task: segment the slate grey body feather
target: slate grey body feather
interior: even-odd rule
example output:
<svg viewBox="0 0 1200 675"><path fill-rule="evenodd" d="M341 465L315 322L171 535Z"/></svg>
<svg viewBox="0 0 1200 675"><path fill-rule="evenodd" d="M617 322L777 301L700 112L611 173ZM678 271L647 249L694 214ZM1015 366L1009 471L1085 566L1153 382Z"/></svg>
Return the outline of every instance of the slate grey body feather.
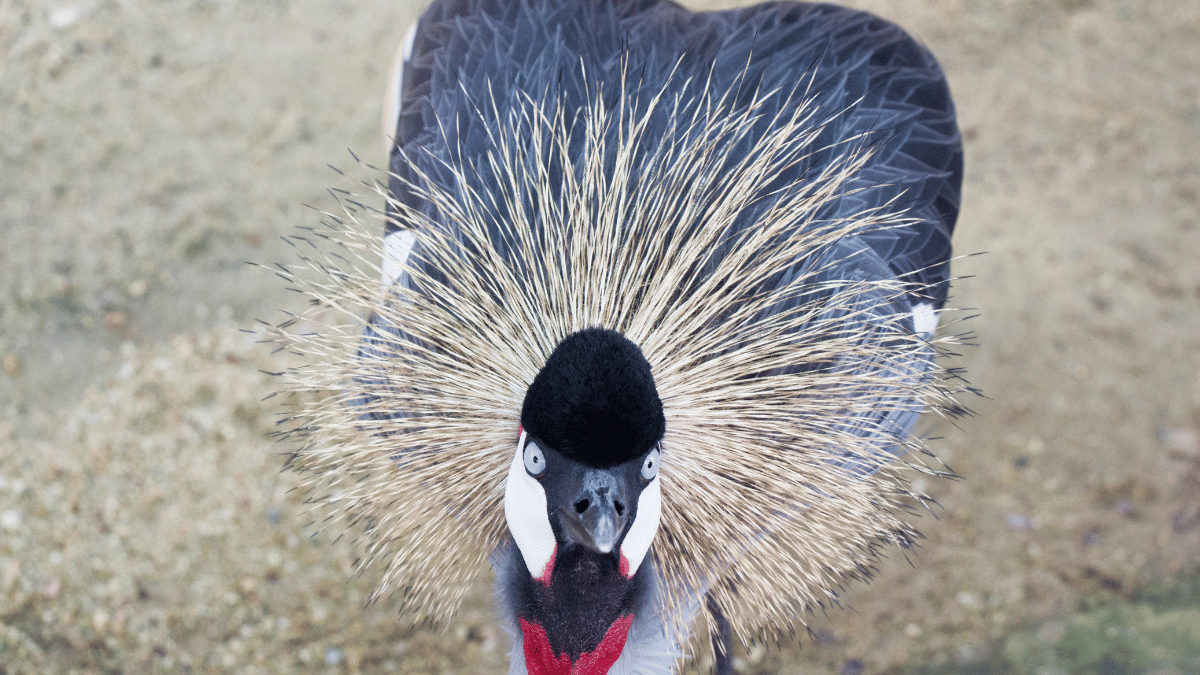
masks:
<svg viewBox="0 0 1200 675"><path fill-rule="evenodd" d="M802 179L845 149L838 142L870 131L874 153L869 164L846 186L848 195L828 205L824 217L836 217L891 203L919 221L908 227L859 235L894 275L910 282L939 309L945 301L949 276L950 238L958 212L962 174L961 142L948 87L935 57L898 27L870 14L832 5L774 2L721 12L691 12L671 2L656 0L581 1L577 0L441 0L432 4L421 17L404 74L400 111L390 169L398 176L416 180L410 161L436 179L445 175L438 162L475 163L487 152L497 116L526 95L549 105L561 97L565 110L581 109L604 82L606 99L615 100L622 70L630 74L623 82L627 97L645 101L661 92L674 93L701 81L714 90L743 90L742 103L756 90L779 90L763 108L759 126L742 141L747 154L785 109L811 99L825 128L813 146L823 149L770 185L774 189ZM390 189L416 209L427 208L396 179ZM671 123L667 109L660 109L652 125L663 135ZM740 227L754 227L756 211L742 217ZM491 190L485 170L476 189ZM773 200L765 192L759 213Z"/></svg>

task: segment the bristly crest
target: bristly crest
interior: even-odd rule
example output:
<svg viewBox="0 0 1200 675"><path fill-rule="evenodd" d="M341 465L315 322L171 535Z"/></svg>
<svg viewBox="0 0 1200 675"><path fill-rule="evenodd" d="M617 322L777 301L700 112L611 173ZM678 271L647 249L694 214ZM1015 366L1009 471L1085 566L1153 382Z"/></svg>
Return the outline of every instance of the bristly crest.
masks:
<svg viewBox="0 0 1200 675"><path fill-rule="evenodd" d="M656 390L651 369L638 347L615 331L598 328L589 328L566 337L553 351L529 388L522 405L521 422L525 430L572 460L605 469L621 464L649 451L663 436L665 425L662 404Z"/></svg>
<svg viewBox="0 0 1200 675"><path fill-rule="evenodd" d="M638 99L596 91L583 111L567 111L551 93L527 92L518 104L486 101L499 120L485 165L441 157L455 190L423 177L407 187L435 207L436 219L393 200L392 206L418 240L399 283L385 288L378 283L379 225L348 200L317 235L326 242L286 273L319 307L280 332L307 363L288 372L290 390L300 394L291 425L306 442L291 464L309 475L314 500L329 516L362 532L363 567L378 561L386 567L375 597L398 590L419 617L447 619L505 537L503 488L528 388L556 346L568 335L593 326L617 331L642 349L664 409L661 527L652 549L668 603L690 603L707 588L739 636L791 631L808 608L834 603L844 579L868 576L883 544L909 545L918 535L900 516L913 496L889 466L904 448L921 449L919 442L889 425L897 416L953 404L934 361L936 344L910 332L894 303L910 290L898 282L843 272L859 250L845 243L855 233L905 224L904 217L872 209L835 221L819 215L867 161L870 137L847 140L840 158L791 185L775 186L775 176L804 162L822 125L802 92L735 92L716 96L699 80L671 94ZM795 97L750 153L739 147L771 96ZM673 126L648 137L647 120L665 109ZM747 209L759 209L754 228L737 231L732 225ZM481 192L477 173L487 171L499 187Z"/></svg>

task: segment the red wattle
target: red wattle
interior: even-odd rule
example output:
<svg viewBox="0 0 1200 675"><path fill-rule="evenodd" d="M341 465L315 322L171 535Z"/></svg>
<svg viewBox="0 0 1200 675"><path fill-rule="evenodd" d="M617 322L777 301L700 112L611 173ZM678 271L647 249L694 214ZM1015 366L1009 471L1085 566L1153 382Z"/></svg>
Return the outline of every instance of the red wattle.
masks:
<svg viewBox="0 0 1200 675"><path fill-rule="evenodd" d="M619 573L626 578L630 578L630 563L622 551L619 560Z"/></svg>
<svg viewBox="0 0 1200 675"><path fill-rule="evenodd" d="M554 656L545 630L541 625L529 622L522 618L520 622L521 629L524 636L524 654L529 675L570 675L572 663L565 652L559 657Z"/></svg>
<svg viewBox="0 0 1200 675"><path fill-rule="evenodd" d="M634 616L630 614L621 617L612 624L601 641L593 651L582 653L576 662L572 663L567 653L563 652L558 657L554 655L545 630L541 625L520 619L520 625L524 638L523 650L529 675L606 675L622 652L627 640Z"/></svg>

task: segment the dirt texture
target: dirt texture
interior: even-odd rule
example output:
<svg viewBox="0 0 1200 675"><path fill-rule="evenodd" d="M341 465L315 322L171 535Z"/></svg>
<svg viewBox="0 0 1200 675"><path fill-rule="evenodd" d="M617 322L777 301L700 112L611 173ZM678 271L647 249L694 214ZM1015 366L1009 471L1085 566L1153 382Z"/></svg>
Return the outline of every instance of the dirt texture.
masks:
<svg viewBox="0 0 1200 675"><path fill-rule="evenodd" d="M421 5L407 2L289 0L0 0L0 628L0 673L295 672L504 673L507 643L492 621L488 587L482 585L448 627L410 629L397 617L398 598L364 606L377 575L354 575L354 542L309 524L294 475L280 472L287 449L269 438L279 406L270 397L282 359L242 330L300 304L277 277L246 263L289 260L281 235L318 219L306 206L333 208L325 188L349 186L328 164L360 171L347 149L380 164L379 107L391 54ZM1099 0L877 0L851 3L900 23L934 49L949 75L966 141L967 177L955 245L959 259L952 301L978 344L955 360L987 397L963 399L978 414L955 425L930 424L931 447L964 479L920 484L941 504L920 525L927 538L915 555L891 554L872 583L848 589L848 610L807 617L812 634L787 645L739 647L736 666L743 673L855 673L962 667L1003 659L1018 672L1047 672L1036 659L1057 645L1126 639L1105 617L1142 616L1146 625L1193 621L1195 609L1105 609L1197 572L1200 542L1200 3ZM1178 663L1200 665L1185 632L1174 631ZM734 3L695 2L693 8L722 8Z"/></svg>

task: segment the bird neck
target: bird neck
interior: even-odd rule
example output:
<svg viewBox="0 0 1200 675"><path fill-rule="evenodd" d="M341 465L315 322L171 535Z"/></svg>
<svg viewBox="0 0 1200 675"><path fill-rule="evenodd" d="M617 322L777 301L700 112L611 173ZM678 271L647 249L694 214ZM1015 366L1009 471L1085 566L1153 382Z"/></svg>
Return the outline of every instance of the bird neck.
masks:
<svg viewBox="0 0 1200 675"><path fill-rule="evenodd" d="M508 565L497 571L502 597L509 594L507 605L520 629L521 648L529 675L605 675L621 655L634 620L642 611L651 592L648 572L641 570L631 578L625 578L612 555L600 555L578 546L572 546L557 554L547 580L539 580L531 577L522 565Z"/></svg>
<svg viewBox="0 0 1200 675"><path fill-rule="evenodd" d="M591 652L583 652L573 659L567 652L561 652L556 656L546 631L541 625L532 623L522 618L520 624L523 636L523 651L528 675L605 675L621 655L634 619L633 614L627 614L613 622L598 645Z"/></svg>

